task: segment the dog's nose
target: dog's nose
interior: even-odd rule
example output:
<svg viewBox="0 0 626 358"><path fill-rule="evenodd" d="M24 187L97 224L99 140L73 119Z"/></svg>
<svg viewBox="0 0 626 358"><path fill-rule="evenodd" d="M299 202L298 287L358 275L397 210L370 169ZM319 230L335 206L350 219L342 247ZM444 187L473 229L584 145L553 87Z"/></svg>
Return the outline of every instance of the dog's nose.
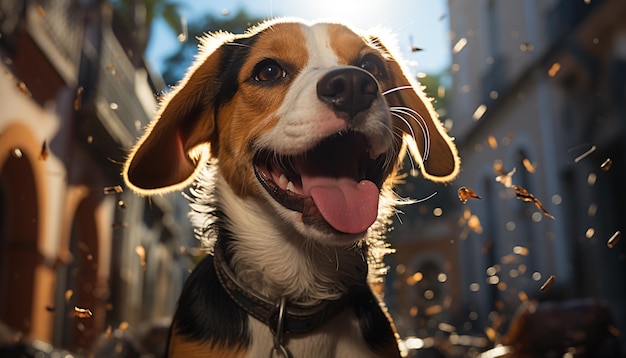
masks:
<svg viewBox="0 0 626 358"><path fill-rule="evenodd" d="M378 84L372 75L366 71L356 67L342 68L333 70L324 75L317 85L317 95L320 100L328 104L334 111L347 113L350 119L358 113L369 108L376 97L378 93Z"/></svg>

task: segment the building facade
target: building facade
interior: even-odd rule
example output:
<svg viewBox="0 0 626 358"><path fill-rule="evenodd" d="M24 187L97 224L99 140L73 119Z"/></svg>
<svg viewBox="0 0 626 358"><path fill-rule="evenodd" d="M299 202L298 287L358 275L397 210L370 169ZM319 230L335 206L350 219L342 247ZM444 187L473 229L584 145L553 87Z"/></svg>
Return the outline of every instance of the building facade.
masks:
<svg viewBox="0 0 626 358"><path fill-rule="evenodd" d="M163 90L132 46L133 29L125 28L110 5L102 1L4 1L0 3L0 156L0 321L3 327L0 345L36 341L80 353L90 352L99 336L117 329L130 330L155 318L170 316L174 310L177 293L192 262L184 249L193 236L186 219L187 206L179 195L145 199L124 190L120 173L125 154L157 108L155 93Z"/></svg>
<svg viewBox="0 0 626 358"><path fill-rule="evenodd" d="M483 200L471 199L465 206L480 222L480 231L468 230L469 235L458 242L459 287L460 325L484 333L487 326L495 329L496 335L503 334L519 306L529 300L562 302L589 297L607 305L623 346L626 327L626 247L623 243L607 245L609 239L624 230L626 190L626 147L622 138L626 132L626 2L617 0L589 1L547 0L543 1L451 0L449 4L450 38L453 61L451 72L453 86L448 101L452 128L462 159L462 172L454 185L471 187ZM523 199L512 185L525 188L533 196ZM551 275L555 283L542 291L541 287Z"/></svg>

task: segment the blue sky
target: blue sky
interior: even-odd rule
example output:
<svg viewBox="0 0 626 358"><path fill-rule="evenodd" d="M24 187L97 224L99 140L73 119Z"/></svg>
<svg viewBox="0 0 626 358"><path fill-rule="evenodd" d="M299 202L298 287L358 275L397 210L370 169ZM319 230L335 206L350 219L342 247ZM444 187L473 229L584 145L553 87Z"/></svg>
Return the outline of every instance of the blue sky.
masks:
<svg viewBox="0 0 626 358"><path fill-rule="evenodd" d="M449 67L451 60L448 37L449 29L446 0L310 0L306 1L296 0L182 0L183 8L181 16L190 21L207 13L218 14L235 14L239 8L244 8L252 15L266 18L284 16L301 18L307 20L332 19L347 23L359 29L367 29L375 27L382 27L391 31L396 35L399 47L413 72L438 73ZM146 55L151 66L159 70L161 61L176 50L177 38L162 22L156 21ZM417 46L424 51L411 52L411 46Z"/></svg>

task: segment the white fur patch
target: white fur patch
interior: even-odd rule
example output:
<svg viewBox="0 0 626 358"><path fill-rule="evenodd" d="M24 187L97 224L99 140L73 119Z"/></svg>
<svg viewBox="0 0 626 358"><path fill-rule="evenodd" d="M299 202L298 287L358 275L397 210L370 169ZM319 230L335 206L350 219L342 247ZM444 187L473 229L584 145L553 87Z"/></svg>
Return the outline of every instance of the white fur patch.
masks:
<svg viewBox="0 0 626 358"><path fill-rule="evenodd" d="M239 279L257 291L271 297L287 296L303 304L313 304L320 300L339 298L349 286L359 282L358 273L365 260L369 265L368 278L370 282L378 280L386 271L381 257L393 251L383 239L395 202L391 192L383 194L380 202L378 219L364 236L367 248L367 255L360 249L358 243L346 247L325 245L302 234L294 228L294 222L284 218L298 214L281 207L277 209L269 204L275 202L268 196L266 200L255 198L243 199L235 194L220 174L215 163L208 163L199 171L194 188L190 190L191 210L190 217L197 236L211 254L217 238L216 225L222 225L233 234L232 246L234 255L231 264ZM216 205L224 212L224 221L219 223L215 219Z"/></svg>
<svg viewBox="0 0 626 358"><path fill-rule="evenodd" d="M290 86L283 102L275 114L279 119L277 125L270 131L259 137L255 144L256 149L265 148L284 155L291 155L300 154L310 149L324 138L348 128L348 123L339 117L324 103L317 98L317 84L322 77L330 71L341 68L337 56L332 49L327 31L328 24L316 24L312 26L301 25L301 29L306 39L306 45L309 61L299 72L297 77ZM379 94L366 115L356 123L352 124L351 130L365 134L371 146L371 156L375 157L385 152L392 144L392 137L391 120L386 102Z"/></svg>

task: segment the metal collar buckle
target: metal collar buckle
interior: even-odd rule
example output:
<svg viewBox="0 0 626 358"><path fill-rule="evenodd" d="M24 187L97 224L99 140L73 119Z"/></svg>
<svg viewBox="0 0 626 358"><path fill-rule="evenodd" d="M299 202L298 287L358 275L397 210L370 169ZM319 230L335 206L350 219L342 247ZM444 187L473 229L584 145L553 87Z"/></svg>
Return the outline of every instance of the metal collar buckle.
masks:
<svg viewBox="0 0 626 358"><path fill-rule="evenodd" d="M270 351L269 358L277 357L285 358L289 358L292 356L288 350L283 344L284 322L286 310L285 311L286 301L286 297L282 296L275 306L273 310L272 315L278 313L278 317L276 327L269 327L274 337L273 342L273 346Z"/></svg>

